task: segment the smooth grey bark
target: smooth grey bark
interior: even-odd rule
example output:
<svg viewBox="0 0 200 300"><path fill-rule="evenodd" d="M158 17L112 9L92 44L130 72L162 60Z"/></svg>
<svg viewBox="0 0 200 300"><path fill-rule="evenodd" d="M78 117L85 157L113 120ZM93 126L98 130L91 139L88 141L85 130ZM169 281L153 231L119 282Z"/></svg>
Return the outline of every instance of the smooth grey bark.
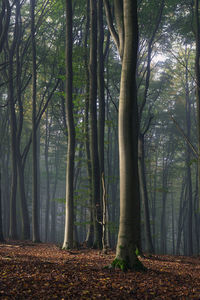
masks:
<svg viewBox="0 0 200 300"><path fill-rule="evenodd" d="M90 153L91 157L92 177L92 194L94 214L94 247L101 248L102 246L102 228L100 223L102 219L101 207L100 200L100 171L99 164L98 145L97 112L97 0L90 0L90 48L89 71L89 100L90 122Z"/></svg>
<svg viewBox="0 0 200 300"><path fill-rule="evenodd" d="M187 183L188 187L187 191L188 211L187 221L188 235L187 243L188 255L193 255L193 203L192 186L191 165L191 150L189 145L187 143L186 148L186 161ZM188 55L186 59L185 76L185 97L186 103L185 107L186 119L186 130L188 139L191 140L191 101L189 95L189 91L188 70L188 57L189 59Z"/></svg>
<svg viewBox="0 0 200 300"><path fill-rule="evenodd" d="M32 238L33 242L40 242L39 225L39 212L38 208L39 204L38 201L38 167L37 146L37 122L36 117L37 119L36 108L37 86L36 82L37 82L36 59L36 53L35 30L35 0L31 0L30 3L31 26L31 30L32 62Z"/></svg>
<svg viewBox="0 0 200 300"><path fill-rule="evenodd" d="M185 178L183 178L181 191L180 195L179 206L179 214L177 227L177 231L176 248L176 255L180 255L180 251L181 239L183 223L183 211L184 213L183 204L183 198L185 190Z"/></svg>
<svg viewBox="0 0 200 300"><path fill-rule="evenodd" d="M49 144L50 128L50 124L48 124L48 119L49 117L48 110L47 108L46 115L46 121L45 140L45 160L46 178L46 198L45 217L45 240L47 243L49 231L49 220L50 202L50 183L49 164Z"/></svg>
<svg viewBox="0 0 200 300"><path fill-rule="evenodd" d="M109 244L107 232L108 214L108 208L106 186L105 179L104 156L104 146L105 124L105 100L104 89L105 91L104 84L104 62L105 58L104 51L104 35L103 12L103 0L99 0L97 9L98 29L98 52L97 50L98 56L98 70L97 74L98 90L99 108L98 117L99 115L98 122L98 138L99 160L100 176L101 180L100 189L100 201L102 209L102 241L103 251L106 251L107 245ZM103 182L102 180L103 177Z"/></svg>
<svg viewBox="0 0 200 300"><path fill-rule="evenodd" d="M16 134L17 130L17 123L15 111L14 87L14 65L13 67L14 59L14 55L16 46L17 38L17 34L16 36L17 31L19 12L19 5L16 5L15 21L15 25L13 39L12 43L9 50L9 55L8 78L9 82L8 87L8 102L10 117L11 144L11 184L10 207L10 214L9 237L11 239L18 239L17 232L16 208L17 179L17 138Z"/></svg>
<svg viewBox="0 0 200 300"><path fill-rule="evenodd" d="M22 39L22 24L21 19L20 8L18 8L19 10L19 21L17 24L17 32L16 55L16 85L18 109L18 123L16 144L17 150L17 158L18 178L19 190L21 210L22 220L22 239L26 240L30 239L30 223L28 210L25 192L24 172L25 164L25 160L23 160L23 156L22 156L20 147L21 145L21 141L23 125L24 117L24 112L22 100L22 84L21 80L22 74L22 59L20 55L20 46Z"/></svg>
<svg viewBox="0 0 200 300"><path fill-rule="evenodd" d="M98 47L97 54L98 52L98 64L97 75L98 89L99 109L98 116L99 114L98 123L98 143L99 159L99 163L100 175L101 177L104 172L104 140L105 118L105 106L104 85L104 55L103 51L104 41L104 37L103 16L103 2L104 1L100 0L98 2L97 12L98 24L98 39L97 43ZM100 189L101 195L101 197L100 201L102 204L102 194L103 196L102 188L102 184Z"/></svg>
<svg viewBox="0 0 200 300"><path fill-rule="evenodd" d="M196 168L196 178L195 187L194 204L194 212L195 210L194 217L195 232L196 246L196 253L199 253L200 246L199 229L200 220L198 210L199 212L199 208L198 193L198 173Z"/></svg>
<svg viewBox="0 0 200 300"><path fill-rule="evenodd" d="M174 220L175 222L174 217L174 202L173 193L171 193L171 206L172 212L171 210L172 217L171 215L172 221L172 254L175 255L175 224Z"/></svg>
<svg viewBox="0 0 200 300"><path fill-rule="evenodd" d="M11 9L10 5L9 0L2 0L1 8L0 19L0 53L1 53L5 44L8 33L10 21L11 13Z"/></svg>
<svg viewBox="0 0 200 300"><path fill-rule="evenodd" d="M200 62L200 30L199 11L199 0L195 0L194 2L195 6L194 9L195 29L196 49L195 65L196 85L196 92L197 118L197 127L198 145L198 163L197 161L198 169L198 190L199 208L200 206Z"/></svg>
<svg viewBox="0 0 200 300"><path fill-rule="evenodd" d="M139 125L140 129L139 140L139 148L140 152L139 159L139 175L140 183L141 199L144 204L145 229L145 234L147 245L147 250L150 254L154 252L150 222L149 203L148 193L146 185L145 161L144 139L146 134L149 129L152 118L152 116L147 116L148 120L146 128L142 129L142 122L144 110L148 99L148 95L150 82L151 70L152 54L153 48L155 41L156 35L160 25L162 17L164 6L165 0L162 0L156 18L156 22L152 33L150 38L148 42L147 57L147 65L145 69L144 74L146 74L145 81L144 93L143 97L142 102L139 108Z"/></svg>
<svg viewBox="0 0 200 300"><path fill-rule="evenodd" d="M73 187L74 179L74 168L75 146L75 129L73 113L73 83L72 58L72 4L72 0L66 0L66 116L68 135L67 163L66 180L66 200L65 223L65 229L63 247L65 249L71 248L75 245L73 243L74 237L73 239L74 227L74 185Z"/></svg>
<svg viewBox="0 0 200 300"><path fill-rule="evenodd" d="M167 230L166 211L166 206L167 196L168 190L167 192L168 184L168 175L169 169L168 162L169 154L168 152L168 157L165 163L164 158L164 152L163 154L163 165L162 184L162 207L160 225L161 223L160 234L160 250L162 254L166 254L167 252ZM168 150L169 152L169 149Z"/></svg>
<svg viewBox="0 0 200 300"><path fill-rule="evenodd" d="M144 134L141 134L140 132L139 137L138 145L139 147L139 158L138 163L139 171L140 191L141 198L143 202L144 207L145 225L145 230L147 247L147 251L150 253L154 253L154 249L153 244L151 232L150 220L149 205L149 200L147 190L146 179L145 166L144 157L145 159L144 144Z"/></svg>
<svg viewBox="0 0 200 300"><path fill-rule="evenodd" d="M3 228L2 215L2 197L1 182L1 166L0 168L0 242L4 242Z"/></svg>
<svg viewBox="0 0 200 300"><path fill-rule="evenodd" d="M52 195L51 212L51 224L50 231L51 241L56 241L56 229L57 231L56 224L56 204L55 197L57 188L58 180L58 176L59 160L56 153L55 154L55 179L53 189Z"/></svg>
<svg viewBox="0 0 200 300"><path fill-rule="evenodd" d="M89 188L88 193L89 191L89 203L90 209L89 213L90 217L89 220L89 224L85 242L88 247L92 246L94 242L94 210L93 206L92 189L92 174L91 155L90 151L89 134L89 79L88 58L87 49L89 31L90 19L90 5L89 0L87 2L87 16L85 32L84 48L85 50L84 62L85 66L86 83L85 104L85 115L84 122L85 144L86 153L87 165L87 169Z"/></svg>
<svg viewBox="0 0 200 300"><path fill-rule="evenodd" d="M138 132L139 128L138 119L137 89L136 82L137 53L138 49L138 31L137 8L137 1L128 0L120 1L115 0L115 14L119 35L118 37L119 43L118 47L120 55L122 59L122 67L120 89L119 111L118 122L119 126L118 137L119 142L120 180L120 220L116 256L113 265L125 269L133 269L142 267L136 255L136 251L140 242L140 196L139 189L138 166ZM108 12L107 14L108 25L111 24ZM107 11L108 1L103 1ZM111 26L109 26L112 35L113 33Z"/></svg>

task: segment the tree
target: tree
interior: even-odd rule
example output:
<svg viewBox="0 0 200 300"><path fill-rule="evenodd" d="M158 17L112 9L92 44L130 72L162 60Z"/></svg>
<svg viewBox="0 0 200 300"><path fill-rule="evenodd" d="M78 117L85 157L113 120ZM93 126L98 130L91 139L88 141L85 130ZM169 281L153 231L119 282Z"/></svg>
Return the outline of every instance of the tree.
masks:
<svg viewBox="0 0 200 300"><path fill-rule="evenodd" d="M39 214L38 205L38 166L37 159L38 161L37 152L37 130L36 117L37 119L36 111L37 81L36 58L36 51L35 32L36 28L35 27L35 0L31 0L30 3L31 25L31 33L32 55L32 175L33 173L32 180L32 215L33 213L32 220L32 225L33 237L32 235L33 242L38 242L40 241L39 232L39 219L38 212Z"/></svg>
<svg viewBox="0 0 200 300"><path fill-rule="evenodd" d="M64 237L63 248L73 248L73 240L74 218L74 205L73 196L74 192L73 188L74 176L74 168L75 146L75 130L73 114L73 82L72 75L73 77L72 64L72 46L73 42L72 35L72 0L66 0L66 113L68 136L67 164L66 181L66 201L65 224L65 233Z"/></svg>
<svg viewBox="0 0 200 300"><path fill-rule="evenodd" d="M2 215L2 200L1 185L1 167L0 170L0 242L3 242L4 241L3 230Z"/></svg>
<svg viewBox="0 0 200 300"><path fill-rule="evenodd" d="M0 53L2 52L4 44L5 44L9 28L10 19L11 15L11 9L10 5L9 0L2 0L1 8L0 19Z"/></svg>
<svg viewBox="0 0 200 300"><path fill-rule="evenodd" d="M140 198L139 189L138 166L138 129L139 131L138 116L137 89L136 82L137 53L138 49L138 31L137 8L137 1L128 0L120 1L115 1L115 17L119 35L116 34L111 22L109 5L108 1L104 1L109 27L112 35L115 39L122 61L122 66L120 90L119 109L119 115L118 119L119 129L118 133L119 145L120 175L120 220L118 237L116 255L113 265L122 269L137 269L143 267L137 256L137 251L140 241Z"/></svg>
<svg viewBox="0 0 200 300"><path fill-rule="evenodd" d="M97 121L97 0L90 0L90 50L89 73L89 80L90 84L89 89L89 100L90 122L90 151L91 155L92 177L92 195L93 199L94 219L94 231L95 235L94 246L98 248L101 248L102 239L101 241L102 233L102 229L100 224L101 218L100 195L100 170L99 165L98 144Z"/></svg>
<svg viewBox="0 0 200 300"><path fill-rule="evenodd" d="M194 10L195 20L195 28L196 48L196 52L195 65L196 85L196 94L197 114L197 127L198 145L198 189L199 205L200 208L200 62L200 31L199 12L199 1L197 0L195 0L195 6Z"/></svg>

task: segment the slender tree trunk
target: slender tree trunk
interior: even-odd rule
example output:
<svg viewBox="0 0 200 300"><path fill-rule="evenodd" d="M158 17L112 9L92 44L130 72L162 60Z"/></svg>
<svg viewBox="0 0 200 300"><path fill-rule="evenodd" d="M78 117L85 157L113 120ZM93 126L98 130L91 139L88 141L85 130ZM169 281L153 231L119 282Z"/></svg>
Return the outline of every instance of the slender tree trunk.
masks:
<svg viewBox="0 0 200 300"><path fill-rule="evenodd" d="M18 1L17 5L19 13L18 20L19 18L19 22L17 22L17 30L16 53L16 89L17 93L18 113L18 126L16 142L17 154L18 181L19 187L19 192L21 209L22 221L22 239L26 240L30 239L30 226L29 215L27 205L26 197L25 193L24 174L25 160L24 162L20 151L21 142L21 138L23 126L24 116L24 112L22 100L22 84L21 80L22 74L22 65L20 59L21 59L20 54L20 46L22 39L22 26L20 10L19 2Z"/></svg>
<svg viewBox="0 0 200 300"><path fill-rule="evenodd" d="M101 207L100 202L100 172L99 163L98 146L97 123L97 0L90 0L90 51L89 74L89 79L90 83L89 92L89 97L90 119L90 151L91 155L92 175L92 192L94 212L95 217L94 218L94 225L95 223L94 230L95 234L94 247L101 248L102 246L102 229L100 223L99 223L102 219Z"/></svg>
<svg viewBox="0 0 200 300"><path fill-rule="evenodd" d="M87 164L87 170L89 186L89 199L90 213L89 211L90 218L90 222L88 228L88 230L85 242L86 242L87 246L91 247L93 245L94 239L94 211L92 193L92 173L91 156L90 152L89 135L89 80L88 59L87 50L88 38L89 30L90 18L90 14L89 16L90 9L89 0L87 2L87 18L85 32L85 39L84 43L85 53L85 62L86 82L86 86L85 107L85 116L84 123L85 143L86 154Z"/></svg>
<svg viewBox="0 0 200 300"><path fill-rule="evenodd" d="M153 190L152 207L152 225L153 241L154 249L156 249L157 245L156 240L157 242L156 237L156 212L157 214L156 208L156 204L157 196L156 192L157 184L157 177L158 161L158 155L156 151L156 162L153 178L154 178L153 181L154 179L153 186Z"/></svg>
<svg viewBox="0 0 200 300"><path fill-rule="evenodd" d="M56 203L55 198L57 186L58 180L58 161L56 153L55 155L55 178L53 190L52 196L52 200L53 200L51 204L51 232L50 237L51 235L51 241L56 241Z"/></svg>
<svg viewBox="0 0 200 300"><path fill-rule="evenodd" d="M155 251L154 250L151 233L150 219L149 208L149 203L147 191L146 180L145 168L144 157L145 157L144 150L144 136L145 135L141 134L139 136L139 172L140 190L141 198L144 204L145 225L145 229L147 246L147 250L149 253L153 253Z"/></svg>
<svg viewBox="0 0 200 300"><path fill-rule="evenodd" d="M99 109L98 130L98 138L99 156L100 176L105 173L104 172L104 139L105 117L105 106L104 85L104 56L103 51L104 41L104 37L103 16L103 0L99 0L98 3L98 72L97 76L98 82L98 87ZM102 202L102 184L101 186L101 204Z"/></svg>
<svg viewBox="0 0 200 300"><path fill-rule="evenodd" d="M37 152L37 137L36 114L36 87L37 89L36 83L37 79L36 62L36 54L35 31L35 0L30 0L31 10L31 32L32 54L32 175L33 173L32 180L32 234L32 238L33 242L38 242L40 241L39 232L39 214L38 205L39 207L38 198L38 174L37 165L38 167L37 159L38 161Z"/></svg>
<svg viewBox="0 0 200 300"><path fill-rule="evenodd" d="M187 218L188 236L188 255L193 255L193 206L192 185L191 168L190 164L191 160L191 151L190 147L187 142L186 149L186 161L187 179L188 191L187 195L188 205L188 214ZM186 104L185 108L186 112L186 120L187 136L190 141L191 139L191 104L189 96L188 69L188 60L186 61L185 78L185 86Z"/></svg>
<svg viewBox="0 0 200 300"><path fill-rule="evenodd" d="M26 201L25 189L24 174L24 167L22 164L21 158L18 157L18 174L19 188L20 198L22 217L22 237L25 241L26 240L30 239L30 225L28 209Z"/></svg>
<svg viewBox="0 0 200 300"><path fill-rule="evenodd" d="M163 156L163 166L162 185L162 190L163 188L162 195L162 206L161 219L161 223L160 236L161 234L160 243L160 249L162 254L166 254L167 252L167 231L166 212L166 205L167 195L168 177L168 167L167 162L165 165L164 158Z"/></svg>
<svg viewBox="0 0 200 300"><path fill-rule="evenodd" d="M199 208L200 206L200 62L200 30L199 11L199 0L195 0L195 21L196 25L195 29L196 37L196 54L195 63L196 83L196 95L197 113L197 126L198 146L198 190Z"/></svg>
<svg viewBox="0 0 200 300"><path fill-rule="evenodd" d="M174 218L174 202L173 193L171 193L171 200L172 216L172 254L175 255L175 233Z"/></svg>
<svg viewBox="0 0 200 300"><path fill-rule="evenodd" d="M16 139L17 125L15 111L14 95L13 76L13 64L14 50L15 48L14 41L9 52L9 65L8 69L9 75L8 101L10 115L10 119L11 141L11 185L10 206L10 216L9 237L11 239L17 239L17 230L16 209L16 204L17 182L17 152Z"/></svg>
<svg viewBox="0 0 200 300"><path fill-rule="evenodd" d="M74 168L75 146L75 130L73 114L73 82L72 75L73 77L72 64L72 20L72 4L71 0L66 0L66 114L68 134L68 139L67 162L66 185L66 202L65 225L65 230L64 237L63 248L72 248L73 246L74 219L74 193L73 189L74 175Z"/></svg>
<svg viewBox="0 0 200 300"><path fill-rule="evenodd" d="M2 214L2 198L1 183L1 167L0 169L0 242L4 242L3 229Z"/></svg>
<svg viewBox="0 0 200 300"><path fill-rule="evenodd" d="M182 232L183 216L183 211L184 213L183 206L183 199L185 187L185 177L182 182L182 185L180 197L179 212L178 223L177 230L176 251L176 255L179 255L180 253L181 237Z"/></svg>
<svg viewBox="0 0 200 300"><path fill-rule="evenodd" d="M47 108L46 117L46 125L45 142L45 160L46 178L46 199L45 216L45 239L46 243L48 239L49 227L49 219L50 201L50 181L49 176L50 178L49 171L49 164L48 160L49 160L48 156L49 146L49 133L50 129L48 123L48 110Z"/></svg>
<svg viewBox="0 0 200 300"><path fill-rule="evenodd" d="M196 172L196 177L195 190L194 203L194 207L195 215L194 213L195 218L194 219L195 229L196 245L196 253L199 254L200 245L199 234L199 229L200 219L198 211L199 211L199 207L198 194L198 180L197 169Z"/></svg>

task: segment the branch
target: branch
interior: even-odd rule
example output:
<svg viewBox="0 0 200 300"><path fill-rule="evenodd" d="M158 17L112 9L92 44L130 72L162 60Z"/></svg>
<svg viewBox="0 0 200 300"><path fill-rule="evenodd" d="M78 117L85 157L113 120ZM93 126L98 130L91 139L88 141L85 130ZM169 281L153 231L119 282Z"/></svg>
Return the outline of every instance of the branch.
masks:
<svg viewBox="0 0 200 300"><path fill-rule="evenodd" d="M188 145L189 145L193 153L196 157L197 159L198 157L198 152L197 150L194 146L190 141L189 139L182 129L177 122L169 112L169 115L171 119L174 123L176 127L183 137Z"/></svg>
<svg viewBox="0 0 200 300"><path fill-rule="evenodd" d="M107 23L109 28L110 33L119 51L120 47L120 43L118 34L115 29L113 23L113 19L110 6L109 0L103 0L104 4L105 11Z"/></svg>

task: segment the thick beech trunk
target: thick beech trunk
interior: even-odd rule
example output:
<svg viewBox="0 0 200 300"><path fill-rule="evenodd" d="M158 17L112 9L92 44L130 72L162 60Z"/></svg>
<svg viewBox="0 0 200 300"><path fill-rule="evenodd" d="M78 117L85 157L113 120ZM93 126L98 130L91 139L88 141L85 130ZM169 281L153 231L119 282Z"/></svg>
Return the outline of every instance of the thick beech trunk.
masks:
<svg viewBox="0 0 200 300"><path fill-rule="evenodd" d="M113 264L122 262L125 268L133 269L138 267L139 263L136 253L140 237L140 196L139 189L138 166L138 111L137 98L136 75L138 40L137 6L137 1L128 0L124 0L123 5L124 43L120 91L119 114L119 118L118 122L119 126L119 149L120 171L120 222L116 254L116 258Z"/></svg>

